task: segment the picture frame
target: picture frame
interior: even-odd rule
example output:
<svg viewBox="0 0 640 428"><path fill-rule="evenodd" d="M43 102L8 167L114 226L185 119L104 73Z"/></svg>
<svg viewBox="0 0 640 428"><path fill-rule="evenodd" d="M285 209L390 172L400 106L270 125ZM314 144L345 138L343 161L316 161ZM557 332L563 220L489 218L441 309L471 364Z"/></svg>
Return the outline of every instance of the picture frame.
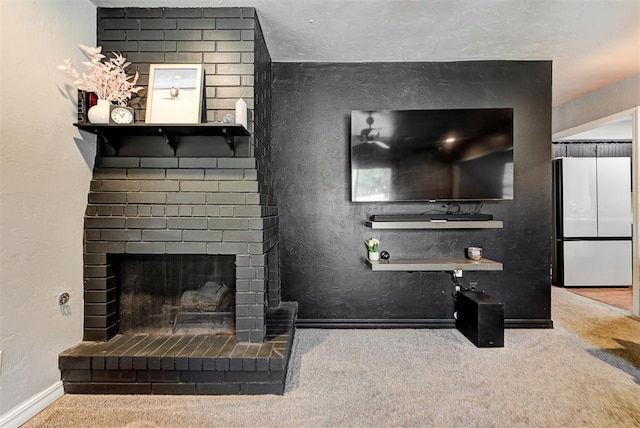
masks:
<svg viewBox="0 0 640 428"><path fill-rule="evenodd" d="M204 77L202 64L150 64L145 123L180 124L193 124L201 122Z"/></svg>

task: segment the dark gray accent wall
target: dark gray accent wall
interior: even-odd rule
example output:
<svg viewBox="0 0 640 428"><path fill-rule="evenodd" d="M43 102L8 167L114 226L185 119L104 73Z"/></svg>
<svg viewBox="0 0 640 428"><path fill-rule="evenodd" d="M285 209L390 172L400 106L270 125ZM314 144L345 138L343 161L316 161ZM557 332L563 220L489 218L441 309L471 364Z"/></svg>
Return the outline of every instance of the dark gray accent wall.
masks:
<svg viewBox="0 0 640 428"><path fill-rule="evenodd" d="M463 257L466 246L482 246L485 257L502 262L505 270L498 272L463 272L462 286L474 285L504 302L507 326L550 326L551 164L551 61L494 62L424 63L274 63L273 68L273 167L279 202L282 294L284 299L299 302L299 325L376 326L404 325L453 326L454 301L452 295L454 285L450 275L444 272L372 272L365 263L366 251L363 241L370 237L380 238L382 250L390 251L392 257ZM481 210L504 222L504 229L466 230L372 230L363 225L371 214L419 213L444 207L438 203L350 203L350 110L480 108L484 107L512 107L514 111L514 140L515 197L513 201L486 202ZM474 210L475 204L459 204L463 211Z"/></svg>

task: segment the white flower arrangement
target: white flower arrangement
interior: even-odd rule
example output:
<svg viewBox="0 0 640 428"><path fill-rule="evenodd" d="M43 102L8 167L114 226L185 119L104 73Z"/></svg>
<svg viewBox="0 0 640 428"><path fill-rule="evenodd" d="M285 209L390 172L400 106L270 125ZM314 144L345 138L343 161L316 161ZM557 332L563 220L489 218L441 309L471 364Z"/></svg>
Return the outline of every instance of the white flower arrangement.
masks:
<svg viewBox="0 0 640 428"><path fill-rule="evenodd" d="M77 71L73 63L69 59L64 60L64 64L57 67L76 79L73 83L78 85L79 89L89 92L94 92L99 98L125 106L134 93L136 93L144 88L136 86L139 75L136 71L135 76L130 76L124 71L130 64L121 54L112 52L113 57L104 62L106 56L102 54L102 46L92 47L79 45L80 48L91 60L83 62L85 69L82 74Z"/></svg>
<svg viewBox="0 0 640 428"><path fill-rule="evenodd" d="M379 240L375 238L369 238L368 240L364 241L367 248L369 252L377 252L378 250L379 244Z"/></svg>

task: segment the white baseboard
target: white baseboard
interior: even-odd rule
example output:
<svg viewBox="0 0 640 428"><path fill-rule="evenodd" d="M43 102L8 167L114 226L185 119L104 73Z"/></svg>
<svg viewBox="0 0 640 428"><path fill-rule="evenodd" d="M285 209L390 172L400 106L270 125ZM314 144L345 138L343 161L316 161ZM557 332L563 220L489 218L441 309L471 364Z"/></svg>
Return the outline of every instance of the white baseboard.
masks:
<svg viewBox="0 0 640 428"><path fill-rule="evenodd" d="M56 400L64 395L63 384L61 380L39 393L26 400L3 415L0 416L0 428L15 428L26 422L38 413L50 405Z"/></svg>

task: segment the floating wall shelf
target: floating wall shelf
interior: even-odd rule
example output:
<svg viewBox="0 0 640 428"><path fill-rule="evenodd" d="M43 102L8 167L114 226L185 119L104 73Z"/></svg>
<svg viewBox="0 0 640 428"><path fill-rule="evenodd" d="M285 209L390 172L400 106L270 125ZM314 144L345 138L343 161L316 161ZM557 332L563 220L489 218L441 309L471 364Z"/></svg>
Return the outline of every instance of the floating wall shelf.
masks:
<svg viewBox="0 0 640 428"><path fill-rule="evenodd" d="M128 137L143 136L160 136L164 138L166 142L172 149L175 156L177 147L181 139L185 137L202 136L223 136L226 140L233 152L235 152L235 137L243 137L250 136L249 132L242 124L225 124L213 123L191 124L152 124L140 123L127 125L107 124L77 123L73 125L82 130L95 134L107 144L111 146L117 153L123 139Z"/></svg>

